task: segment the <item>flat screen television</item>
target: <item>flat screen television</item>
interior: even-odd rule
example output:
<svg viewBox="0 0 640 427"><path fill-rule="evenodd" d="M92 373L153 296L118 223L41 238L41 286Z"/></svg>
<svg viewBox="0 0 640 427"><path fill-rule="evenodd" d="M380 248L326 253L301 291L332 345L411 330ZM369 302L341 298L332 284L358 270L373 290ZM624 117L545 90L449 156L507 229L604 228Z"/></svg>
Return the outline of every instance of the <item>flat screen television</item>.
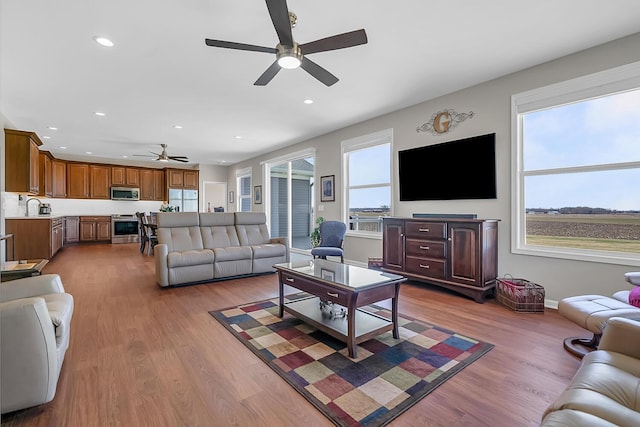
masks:
<svg viewBox="0 0 640 427"><path fill-rule="evenodd" d="M496 180L495 133L483 135L400 151L398 152L400 201L479 199L497 199Z"/></svg>

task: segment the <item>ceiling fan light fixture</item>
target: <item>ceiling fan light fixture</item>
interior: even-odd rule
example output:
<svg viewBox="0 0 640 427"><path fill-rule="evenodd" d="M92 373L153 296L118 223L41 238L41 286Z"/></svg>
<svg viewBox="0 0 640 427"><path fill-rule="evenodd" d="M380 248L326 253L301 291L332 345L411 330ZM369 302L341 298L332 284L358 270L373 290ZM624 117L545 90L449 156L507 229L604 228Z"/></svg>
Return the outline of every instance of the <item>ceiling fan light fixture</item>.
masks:
<svg viewBox="0 0 640 427"><path fill-rule="evenodd" d="M287 47L280 44L277 45L277 52L276 54L278 65L283 68L288 69L293 69L298 68L301 64L302 58L302 54L300 49L297 43L294 43L293 47Z"/></svg>

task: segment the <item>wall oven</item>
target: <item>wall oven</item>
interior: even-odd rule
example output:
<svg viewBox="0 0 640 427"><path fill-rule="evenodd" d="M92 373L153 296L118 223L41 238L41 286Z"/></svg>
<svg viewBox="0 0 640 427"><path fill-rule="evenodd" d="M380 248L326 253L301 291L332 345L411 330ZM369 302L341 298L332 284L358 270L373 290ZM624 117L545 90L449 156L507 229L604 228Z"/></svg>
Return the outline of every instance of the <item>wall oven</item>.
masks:
<svg viewBox="0 0 640 427"><path fill-rule="evenodd" d="M111 243L133 243L140 242L138 221L136 215L112 215L111 221L112 221L111 227L112 233Z"/></svg>

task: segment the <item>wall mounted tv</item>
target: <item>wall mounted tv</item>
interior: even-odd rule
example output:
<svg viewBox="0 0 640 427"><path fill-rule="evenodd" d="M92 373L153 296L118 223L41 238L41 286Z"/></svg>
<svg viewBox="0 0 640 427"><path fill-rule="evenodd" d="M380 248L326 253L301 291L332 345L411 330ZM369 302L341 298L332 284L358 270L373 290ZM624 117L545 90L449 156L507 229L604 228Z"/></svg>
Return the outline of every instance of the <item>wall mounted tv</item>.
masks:
<svg viewBox="0 0 640 427"><path fill-rule="evenodd" d="M401 151L398 152L400 201L437 200L476 199L497 199L496 180L495 133L483 135Z"/></svg>

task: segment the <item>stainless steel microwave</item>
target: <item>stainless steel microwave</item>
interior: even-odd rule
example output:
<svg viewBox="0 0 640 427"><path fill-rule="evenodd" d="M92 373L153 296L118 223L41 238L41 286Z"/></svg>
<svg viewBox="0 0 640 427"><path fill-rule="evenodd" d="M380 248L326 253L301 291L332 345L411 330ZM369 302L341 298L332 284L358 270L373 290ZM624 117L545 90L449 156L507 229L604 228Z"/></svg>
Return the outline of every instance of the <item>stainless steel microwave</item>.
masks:
<svg viewBox="0 0 640 427"><path fill-rule="evenodd" d="M113 187L111 187L111 200L139 200L139 195L140 191L139 188L114 187Z"/></svg>

